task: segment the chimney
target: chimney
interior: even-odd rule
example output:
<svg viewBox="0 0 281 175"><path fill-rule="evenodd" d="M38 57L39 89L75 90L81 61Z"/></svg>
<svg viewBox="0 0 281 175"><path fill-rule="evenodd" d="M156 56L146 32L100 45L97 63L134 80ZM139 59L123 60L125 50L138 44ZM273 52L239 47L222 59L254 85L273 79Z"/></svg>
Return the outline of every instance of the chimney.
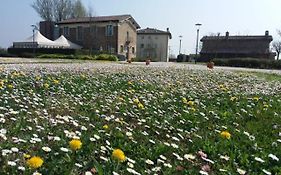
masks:
<svg viewBox="0 0 281 175"><path fill-rule="evenodd" d="M169 29L170 28L167 28L167 32L170 32Z"/></svg>
<svg viewBox="0 0 281 175"><path fill-rule="evenodd" d="M269 36L269 31L267 29L265 32L265 36Z"/></svg>
<svg viewBox="0 0 281 175"><path fill-rule="evenodd" d="M227 31L226 33L226 37L229 37L229 32Z"/></svg>

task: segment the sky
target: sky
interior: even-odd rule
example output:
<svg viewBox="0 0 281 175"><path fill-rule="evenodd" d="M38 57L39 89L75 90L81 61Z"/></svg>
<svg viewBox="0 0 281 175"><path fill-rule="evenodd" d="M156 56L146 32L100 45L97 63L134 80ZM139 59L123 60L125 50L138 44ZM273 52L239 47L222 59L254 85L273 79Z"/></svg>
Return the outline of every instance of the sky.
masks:
<svg viewBox="0 0 281 175"><path fill-rule="evenodd" d="M229 31L230 35L263 35L267 29L276 41L281 39L277 34L277 29L281 29L281 0L82 0L86 7L93 9L93 14L97 16L106 15L112 15L131 14L143 29L148 27L163 30L169 28L172 35L169 45L173 54L179 54L180 35L183 36L181 52L186 54L195 53L196 43L196 23L201 23L200 32L200 38L217 32L224 36L226 31ZM0 47L6 48L12 45L13 41L20 41L32 35L32 24L37 24L41 19L31 6L33 0L3 0L0 9Z"/></svg>

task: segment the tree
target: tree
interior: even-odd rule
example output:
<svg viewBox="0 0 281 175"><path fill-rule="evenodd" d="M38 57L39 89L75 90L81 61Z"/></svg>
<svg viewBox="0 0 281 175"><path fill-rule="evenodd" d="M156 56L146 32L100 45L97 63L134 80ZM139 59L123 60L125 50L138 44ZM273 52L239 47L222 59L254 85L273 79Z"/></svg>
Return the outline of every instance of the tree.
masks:
<svg viewBox="0 0 281 175"><path fill-rule="evenodd" d="M31 5L43 20L50 21L54 21L56 22L71 18L83 17L87 16L87 11L83 4L80 0L35 0L32 5Z"/></svg>
<svg viewBox="0 0 281 175"><path fill-rule="evenodd" d="M54 18L56 22L61 21L67 19L69 19L72 15L72 1L70 0L54 0Z"/></svg>
<svg viewBox="0 0 281 175"><path fill-rule="evenodd" d="M274 41L272 44L273 50L276 51L277 55L277 60L279 60L279 56L281 51L281 41Z"/></svg>
<svg viewBox="0 0 281 175"><path fill-rule="evenodd" d="M73 2L72 7L72 18L76 18L85 17L87 16L87 11L83 4L82 4L81 0L75 0L77 1Z"/></svg>
<svg viewBox="0 0 281 175"><path fill-rule="evenodd" d="M54 0L37 0L31 5L40 16L43 20L50 21L52 21L54 17L54 10L53 12L54 4Z"/></svg>

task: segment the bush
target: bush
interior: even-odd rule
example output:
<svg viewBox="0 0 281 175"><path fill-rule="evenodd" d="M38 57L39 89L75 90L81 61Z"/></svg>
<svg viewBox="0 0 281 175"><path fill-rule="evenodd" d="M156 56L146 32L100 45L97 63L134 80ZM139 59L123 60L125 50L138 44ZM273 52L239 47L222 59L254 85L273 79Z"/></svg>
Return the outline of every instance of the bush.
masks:
<svg viewBox="0 0 281 175"><path fill-rule="evenodd" d="M55 54L44 54L37 56L37 58L41 58L52 59L52 58L57 59L75 59L75 56L73 55L69 55Z"/></svg>
<svg viewBox="0 0 281 175"><path fill-rule="evenodd" d="M100 60L111 61L118 61L118 60L117 56L113 55L105 54L101 54L96 56L96 60Z"/></svg>
<svg viewBox="0 0 281 175"><path fill-rule="evenodd" d="M226 58L224 59L214 59L213 62L218 66L222 66L239 67L257 68L266 69L281 69L281 61L275 60L264 59L252 58Z"/></svg>

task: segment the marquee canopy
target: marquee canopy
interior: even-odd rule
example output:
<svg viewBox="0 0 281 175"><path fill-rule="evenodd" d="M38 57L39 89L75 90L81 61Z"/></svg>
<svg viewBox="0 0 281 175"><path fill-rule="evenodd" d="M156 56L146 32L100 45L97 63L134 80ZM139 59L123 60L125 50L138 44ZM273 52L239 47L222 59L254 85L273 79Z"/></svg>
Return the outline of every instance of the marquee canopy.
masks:
<svg viewBox="0 0 281 175"><path fill-rule="evenodd" d="M50 40L45 37L38 31L37 30L34 34L34 38L33 36L28 37L26 40L17 42L14 42L13 45L14 48L57 48L74 49L81 49L82 47L76 44L71 42L68 40L62 35L61 37L54 41Z"/></svg>

